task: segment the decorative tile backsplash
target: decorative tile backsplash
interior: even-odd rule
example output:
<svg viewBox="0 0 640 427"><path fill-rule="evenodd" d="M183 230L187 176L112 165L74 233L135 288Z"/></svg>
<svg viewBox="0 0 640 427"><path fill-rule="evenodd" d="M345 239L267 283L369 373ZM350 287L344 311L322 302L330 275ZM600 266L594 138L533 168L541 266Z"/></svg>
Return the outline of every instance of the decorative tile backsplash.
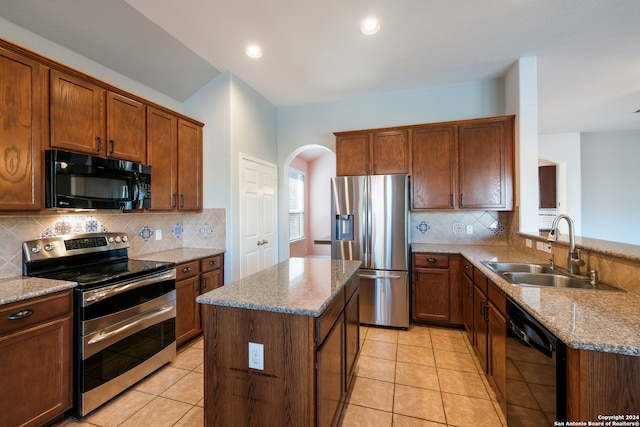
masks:
<svg viewBox="0 0 640 427"><path fill-rule="evenodd" d="M126 232L130 239L129 257L148 253L185 247L208 248L217 248L224 249L226 245L226 209L204 209L203 213L130 213L110 212L104 213L52 214L37 216L0 216L0 238L3 243L0 247L0 278L22 275L22 260L21 245L23 241L44 237L104 231L119 232ZM160 230L161 240L156 239L156 230Z"/></svg>
<svg viewBox="0 0 640 427"><path fill-rule="evenodd" d="M411 242L417 243L463 244L468 245L474 244L491 245L506 245L508 241L508 232L513 212L477 211L445 211L423 212L415 211L410 213L411 231Z"/></svg>

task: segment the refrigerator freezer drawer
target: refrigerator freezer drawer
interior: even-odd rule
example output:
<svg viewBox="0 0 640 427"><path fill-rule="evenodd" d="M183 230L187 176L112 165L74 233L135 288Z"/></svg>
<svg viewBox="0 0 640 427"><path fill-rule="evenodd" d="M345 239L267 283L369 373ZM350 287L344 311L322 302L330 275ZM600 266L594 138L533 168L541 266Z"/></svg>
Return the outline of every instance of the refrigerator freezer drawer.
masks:
<svg viewBox="0 0 640 427"><path fill-rule="evenodd" d="M404 328L409 328L408 271L388 271L360 270L360 323L364 324Z"/></svg>

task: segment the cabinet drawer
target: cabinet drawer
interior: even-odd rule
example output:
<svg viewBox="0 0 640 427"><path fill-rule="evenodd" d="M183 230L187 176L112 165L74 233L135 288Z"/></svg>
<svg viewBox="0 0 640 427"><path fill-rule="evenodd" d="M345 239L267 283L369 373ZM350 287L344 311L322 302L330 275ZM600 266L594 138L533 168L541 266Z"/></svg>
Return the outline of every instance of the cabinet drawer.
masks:
<svg viewBox="0 0 640 427"><path fill-rule="evenodd" d="M321 316L316 319L316 345L320 346L325 338L340 315L343 311L345 306L345 291L343 289L328 306Z"/></svg>
<svg viewBox="0 0 640 427"><path fill-rule="evenodd" d="M2 306L0 310L0 336L9 333L17 331L64 316L70 315L72 311L72 290L69 290L45 296L30 299Z"/></svg>
<svg viewBox="0 0 640 427"><path fill-rule="evenodd" d="M463 270L464 274L468 277L473 280L474 270L473 264L465 258L464 257L462 261Z"/></svg>
<svg viewBox="0 0 640 427"><path fill-rule="evenodd" d="M180 264L176 266L176 281L178 281L195 276L200 274L200 260Z"/></svg>
<svg viewBox="0 0 640 427"><path fill-rule="evenodd" d="M506 297L498 287L490 281L488 283L488 298L491 303L496 307L501 314L506 316Z"/></svg>
<svg viewBox="0 0 640 427"><path fill-rule="evenodd" d="M346 304L351 298L358 288L359 286L359 277L357 273L346 285L346 289L345 302Z"/></svg>
<svg viewBox="0 0 640 427"><path fill-rule="evenodd" d="M218 269L221 267L221 255L216 255L211 257L203 258L201 261L201 269L202 273Z"/></svg>
<svg viewBox="0 0 640 427"><path fill-rule="evenodd" d="M414 267L433 268L449 268L449 255L422 254L414 254Z"/></svg>
<svg viewBox="0 0 640 427"><path fill-rule="evenodd" d="M474 268L473 276L474 280L474 284L486 295L487 291L487 278L482 272L477 269Z"/></svg>

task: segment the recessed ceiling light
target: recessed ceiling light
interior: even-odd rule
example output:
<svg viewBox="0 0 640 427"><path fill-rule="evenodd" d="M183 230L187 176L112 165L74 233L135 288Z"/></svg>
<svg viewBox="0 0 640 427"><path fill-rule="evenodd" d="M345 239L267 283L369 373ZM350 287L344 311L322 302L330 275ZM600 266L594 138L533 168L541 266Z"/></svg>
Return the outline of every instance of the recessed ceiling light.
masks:
<svg viewBox="0 0 640 427"><path fill-rule="evenodd" d="M366 35L371 35L376 33L380 30L380 26L379 22L375 19L373 18L369 18L362 23L361 28L361 32Z"/></svg>
<svg viewBox="0 0 640 427"><path fill-rule="evenodd" d="M252 58L259 58L261 57L263 52L262 51L259 46L255 45L252 45L248 46L245 52L247 56L251 57Z"/></svg>

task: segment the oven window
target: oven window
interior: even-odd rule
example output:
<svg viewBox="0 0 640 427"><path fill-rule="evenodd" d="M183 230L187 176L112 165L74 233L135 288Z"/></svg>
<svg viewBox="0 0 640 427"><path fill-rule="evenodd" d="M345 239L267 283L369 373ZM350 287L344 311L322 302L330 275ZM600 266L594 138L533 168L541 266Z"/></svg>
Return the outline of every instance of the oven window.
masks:
<svg viewBox="0 0 640 427"><path fill-rule="evenodd" d="M127 337L117 342L83 361L80 361L84 380L80 385L82 393L87 392L113 379L139 365L174 342L175 338L175 318L171 318Z"/></svg>
<svg viewBox="0 0 640 427"><path fill-rule="evenodd" d="M82 320L85 321L94 319L134 307L155 299L172 291L175 289L175 280L167 280L141 287L132 289L123 293L111 296L81 309L82 316Z"/></svg>

